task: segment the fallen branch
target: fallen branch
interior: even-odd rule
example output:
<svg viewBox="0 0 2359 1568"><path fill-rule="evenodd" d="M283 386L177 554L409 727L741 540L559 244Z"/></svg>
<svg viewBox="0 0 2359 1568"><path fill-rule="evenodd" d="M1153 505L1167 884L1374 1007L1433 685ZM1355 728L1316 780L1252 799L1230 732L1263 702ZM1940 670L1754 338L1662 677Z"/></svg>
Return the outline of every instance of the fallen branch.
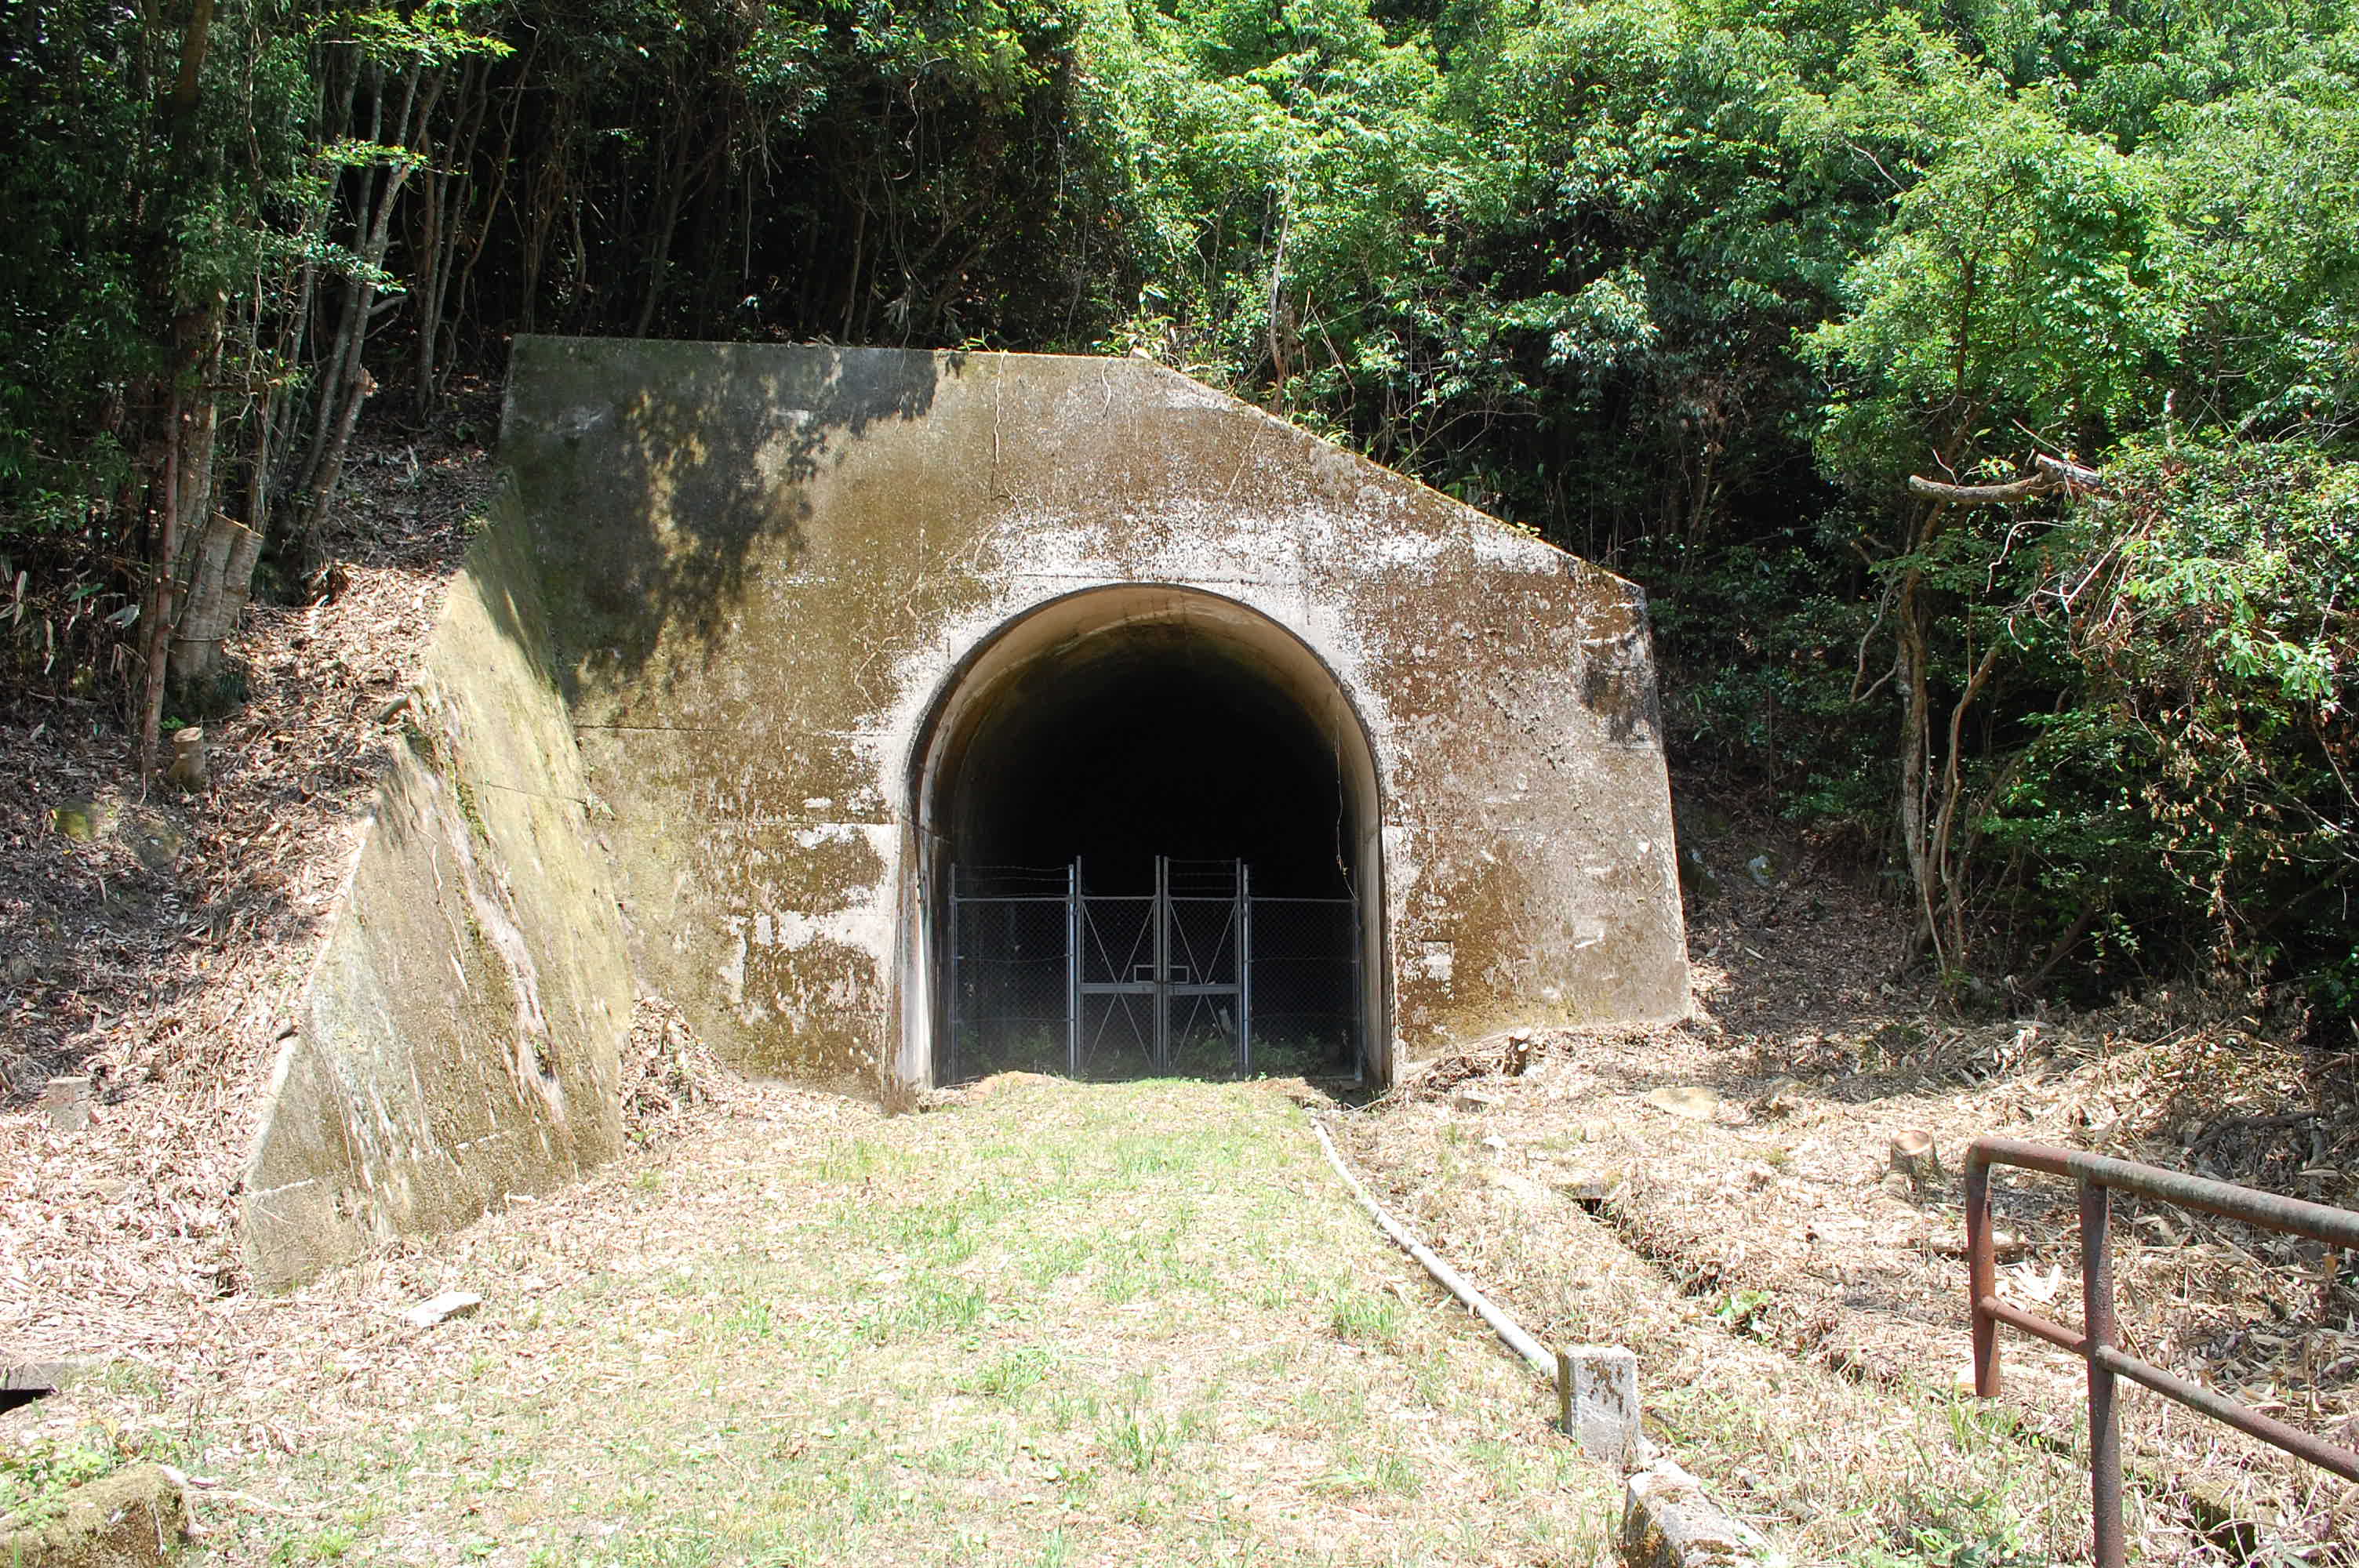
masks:
<svg viewBox="0 0 2359 1568"><path fill-rule="evenodd" d="M234 1503L265 1512L288 1517L316 1519L325 1517L329 1510L289 1507L270 1502L248 1493L225 1487L217 1477L192 1476L169 1465L158 1465L159 1470L168 1481L184 1491L204 1493L222 1502Z"/></svg>
<svg viewBox="0 0 2359 1568"><path fill-rule="evenodd" d="M1911 475L1908 484L1914 493L1954 505L2009 504L2060 490L2069 495L2110 492L2099 471L2041 453L2032 457L2035 472L2017 480L1995 484L1960 485Z"/></svg>

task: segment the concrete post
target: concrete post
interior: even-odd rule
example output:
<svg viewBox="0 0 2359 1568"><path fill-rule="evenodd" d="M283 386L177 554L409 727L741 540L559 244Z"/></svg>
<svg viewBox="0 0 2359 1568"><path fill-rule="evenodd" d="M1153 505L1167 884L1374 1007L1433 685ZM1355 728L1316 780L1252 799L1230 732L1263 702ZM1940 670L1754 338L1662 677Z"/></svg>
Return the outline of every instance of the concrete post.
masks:
<svg viewBox="0 0 2359 1568"><path fill-rule="evenodd" d="M1636 1355L1621 1346L1579 1346L1559 1351L1560 1423L1566 1435L1574 1439L1590 1454L1626 1471L1638 1465L1641 1435Z"/></svg>

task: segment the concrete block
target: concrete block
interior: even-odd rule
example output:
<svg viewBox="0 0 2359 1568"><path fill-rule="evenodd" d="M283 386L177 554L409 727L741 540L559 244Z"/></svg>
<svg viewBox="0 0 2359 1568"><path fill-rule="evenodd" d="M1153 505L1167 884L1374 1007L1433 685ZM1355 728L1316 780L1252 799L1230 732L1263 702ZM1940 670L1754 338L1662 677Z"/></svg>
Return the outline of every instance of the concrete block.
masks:
<svg viewBox="0 0 2359 1568"><path fill-rule="evenodd" d="M1578 1346L1559 1350L1559 1376L1561 1429L1593 1457L1627 1470L1639 1462L1641 1452L1640 1408L1636 1353L1622 1346Z"/></svg>
<svg viewBox="0 0 2359 1568"><path fill-rule="evenodd" d="M54 1129L67 1131L77 1130L89 1125L93 1091L92 1080L85 1076L50 1077L40 1102L40 1108Z"/></svg>
<svg viewBox="0 0 2359 1568"><path fill-rule="evenodd" d="M1628 1568L1738 1568L1738 1564L1777 1568L1786 1561L1758 1531L1714 1504L1695 1477L1669 1459L1661 1459L1627 1480L1619 1552Z"/></svg>
<svg viewBox="0 0 2359 1568"><path fill-rule="evenodd" d="M0 1368L0 1392L49 1392L58 1390L96 1369L101 1363L97 1357L53 1357L16 1362Z"/></svg>
<svg viewBox="0 0 2359 1568"><path fill-rule="evenodd" d="M278 1290L361 1255L390 1237L447 1231L517 1194L544 1192L597 1165L622 1147L619 1054L634 1002L631 967L612 875L596 846L579 752L553 673L527 540L495 527L479 539L451 589L364 838L327 926L275 1069L246 1173L243 1218L247 1262L259 1287Z"/></svg>
<svg viewBox="0 0 2359 1568"><path fill-rule="evenodd" d="M481 1296L471 1292L449 1292L438 1295L404 1314L404 1321L414 1327L428 1328L455 1317L471 1315L483 1304Z"/></svg>

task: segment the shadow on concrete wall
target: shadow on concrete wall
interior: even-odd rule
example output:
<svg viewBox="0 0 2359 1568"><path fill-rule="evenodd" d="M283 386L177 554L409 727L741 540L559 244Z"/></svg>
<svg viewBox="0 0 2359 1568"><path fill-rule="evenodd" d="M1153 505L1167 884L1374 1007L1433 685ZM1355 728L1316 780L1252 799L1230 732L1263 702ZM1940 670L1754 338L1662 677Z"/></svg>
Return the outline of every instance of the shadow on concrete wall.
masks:
<svg viewBox="0 0 2359 1568"><path fill-rule="evenodd" d="M515 346L502 451L510 486L502 514L531 535L559 643L556 670L568 702L640 681L662 647L676 668L685 652L709 668L757 572L798 570L808 548L809 486L831 458L881 420L919 420L930 410L941 377L961 373L966 356L852 349L782 350L724 344L521 338Z"/></svg>

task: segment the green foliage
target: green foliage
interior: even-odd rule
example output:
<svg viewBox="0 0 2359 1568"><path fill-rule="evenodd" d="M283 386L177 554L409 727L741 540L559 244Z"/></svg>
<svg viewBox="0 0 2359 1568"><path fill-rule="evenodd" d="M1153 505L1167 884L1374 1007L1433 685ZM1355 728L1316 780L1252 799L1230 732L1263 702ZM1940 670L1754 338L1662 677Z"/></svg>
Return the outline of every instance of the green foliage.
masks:
<svg viewBox="0 0 2359 1568"><path fill-rule="evenodd" d="M222 0L192 106L174 94L190 12L65 3L10 12L0 103L16 139L0 170L0 543L18 675L64 684L142 632L170 396L217 399L223 434L205 499L274 532L336 479L330 433L367 365L419 416L514 330L1101 350L1173 362L1636 578L1655 593L1671 744L1894 860L1942 962L2099 982L2201 957L2346 1005L2359 972L2328 917L2349 819L2343 593L2359 327L2359 37L2346 0L984 0L955 5L864 0L588 0L556 9L505 0L315 7ZM2104 487L1973 508L1923 500L1906 481L2006 481L2038 452L2101 470ZM227 323L214 364L190 351L190 320Z"/></svg>
<svg viewBox="0 0 2359 1568"><path fill-rule="evenodd" d="M2359 752L2350 705L2359 691L2359 633L2353 618L2359 586L2359 465L2297 438L2275 442L2134 442L2116 455L2117 497L2083 508L2059 537L2041 611L2060 634L2075 670L2074 705L2040 724L2023 774L1993 824L2001 841L2034 856L2060 897L2134 913L2150 936L2247 971L2302 977L2331 1009L2347 1009L2358 979L2343 894L2359 860L2359 803L2351 791Z"/></svg>
<svg viewBox="0 0 2359 1568"><path fill-rule="evenodd" d="M62 1443L41 1439L12 1451L0 1460L0 1530L36 1527L63 1512L67 1495L76 1487L109 1475L124 1462L113 1450L83 1442Z"/></svg>
<svg viewBox="0 0 2359 1568"><path fill-rule="evenodd" d="M2000 444L2013 449L2023 427L2087 449L2149 414L2160 390L2147 373L2177 335L2163 283L2154 172L2095 137L2070 130L2037 103L1995 98L1984 119L1931 160L1922 178L1895 202L1893 218L1845 280L1846 315L1810 334L1809 354L1832 382L1821 439L1831 469L1853 484L1878 488L1922 463L1928 448L1953 470Z"/></svg>

